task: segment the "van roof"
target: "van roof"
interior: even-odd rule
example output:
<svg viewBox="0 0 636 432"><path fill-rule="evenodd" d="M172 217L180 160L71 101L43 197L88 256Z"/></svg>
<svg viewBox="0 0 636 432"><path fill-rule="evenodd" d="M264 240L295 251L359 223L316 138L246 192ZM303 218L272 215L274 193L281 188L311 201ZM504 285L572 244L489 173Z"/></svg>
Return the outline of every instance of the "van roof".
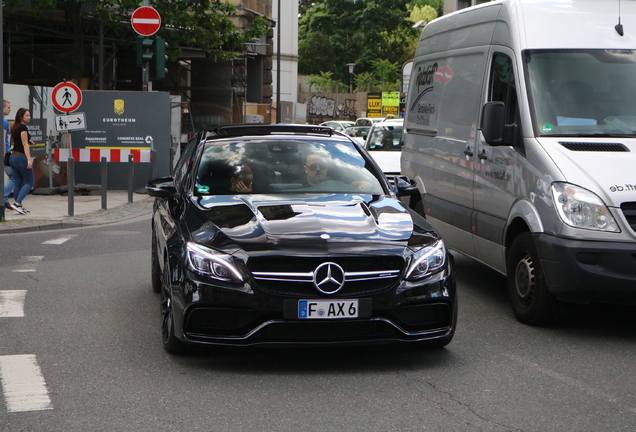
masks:
<svg viewBox="0 0 636 432"><path fill-rule="evenodd" d="M618 48L636 49L636 1L602 0L501 0L486 3L457 11L434 20L424 28L421 39L464 28L470 35L469 41L473 47L476 39L493 37L493 44L512 40L512 48L521 49L614 49ZM454 41L450 39L448 49L462 48L462 40ZM625 35L620 35L615 28L619 21L619 9L621 22ZM514 25L491 25L495 20L501 23L506 22Z"/></svg>

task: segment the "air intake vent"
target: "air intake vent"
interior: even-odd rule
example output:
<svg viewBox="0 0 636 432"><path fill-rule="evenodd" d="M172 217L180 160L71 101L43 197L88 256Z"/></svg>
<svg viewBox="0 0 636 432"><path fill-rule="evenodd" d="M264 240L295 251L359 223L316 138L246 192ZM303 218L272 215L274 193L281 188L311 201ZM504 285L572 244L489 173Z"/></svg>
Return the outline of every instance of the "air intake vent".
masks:
<svg viewBox="0 0 636 432"><path fill-rule="evenodd" d="M621 208L629 224L634 231L636 231L636 202L627 202L622 204L621 203Z"/></svg>
<svg viewBox="0 0 636 432"><path fill-rule="evenodd" d="M560 144L569 150L574 151L599 152L630 152L629 148L627 148L624 144L620 143L601 143L579 142L560 142Z"/></svg>

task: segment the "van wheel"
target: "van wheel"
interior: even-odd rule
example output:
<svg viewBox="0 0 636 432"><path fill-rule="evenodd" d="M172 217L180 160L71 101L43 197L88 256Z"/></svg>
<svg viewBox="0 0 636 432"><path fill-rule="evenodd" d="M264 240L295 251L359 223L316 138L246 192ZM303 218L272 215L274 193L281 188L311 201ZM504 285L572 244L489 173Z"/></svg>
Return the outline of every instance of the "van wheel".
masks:
<svg viewBox="0 0 636 432"><path fill-rule="evenodd" d="M549 291L533 240L530 233L526 232L519 235L512 243L507 262L507 289L513 311L519 321L530 325L541 326L553 324L559 319L561 313L562 305Z"/></svg>

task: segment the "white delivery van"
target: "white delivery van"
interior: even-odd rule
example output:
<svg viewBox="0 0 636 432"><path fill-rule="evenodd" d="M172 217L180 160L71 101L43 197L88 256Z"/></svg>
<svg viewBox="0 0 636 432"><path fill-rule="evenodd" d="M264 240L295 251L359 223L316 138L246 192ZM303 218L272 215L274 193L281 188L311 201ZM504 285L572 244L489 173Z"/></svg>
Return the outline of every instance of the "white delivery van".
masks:
<svg viewBox="0 0 636 432"><path fill-rule="evenodd" d="M420 193L409 203L433 224L453 249L474 258L507 275L508 292L515 315L522 322L537 325L551 324L559 317L563 302L636 304L636 2L621 0L502 0L462 10L433 21L423 29L415 55L406 109L401 160L402 173L416 181Z"/></svg>

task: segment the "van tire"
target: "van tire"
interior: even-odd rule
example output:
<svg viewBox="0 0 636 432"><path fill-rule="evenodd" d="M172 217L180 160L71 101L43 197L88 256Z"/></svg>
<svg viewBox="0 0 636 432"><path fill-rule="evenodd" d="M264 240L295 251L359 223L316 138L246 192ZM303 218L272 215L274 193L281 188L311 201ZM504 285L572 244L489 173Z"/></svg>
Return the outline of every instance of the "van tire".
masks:
<svg viewBox="0 0 636 432"><path fill-rule="evenodd" d="M529 232L524 232L515 238L510 248L510 252L507 259L507 289L513 311L517 319L523 323L535 326L546 326L556 323L561 315L562 305L549 291L535 245Z"/></svg>

